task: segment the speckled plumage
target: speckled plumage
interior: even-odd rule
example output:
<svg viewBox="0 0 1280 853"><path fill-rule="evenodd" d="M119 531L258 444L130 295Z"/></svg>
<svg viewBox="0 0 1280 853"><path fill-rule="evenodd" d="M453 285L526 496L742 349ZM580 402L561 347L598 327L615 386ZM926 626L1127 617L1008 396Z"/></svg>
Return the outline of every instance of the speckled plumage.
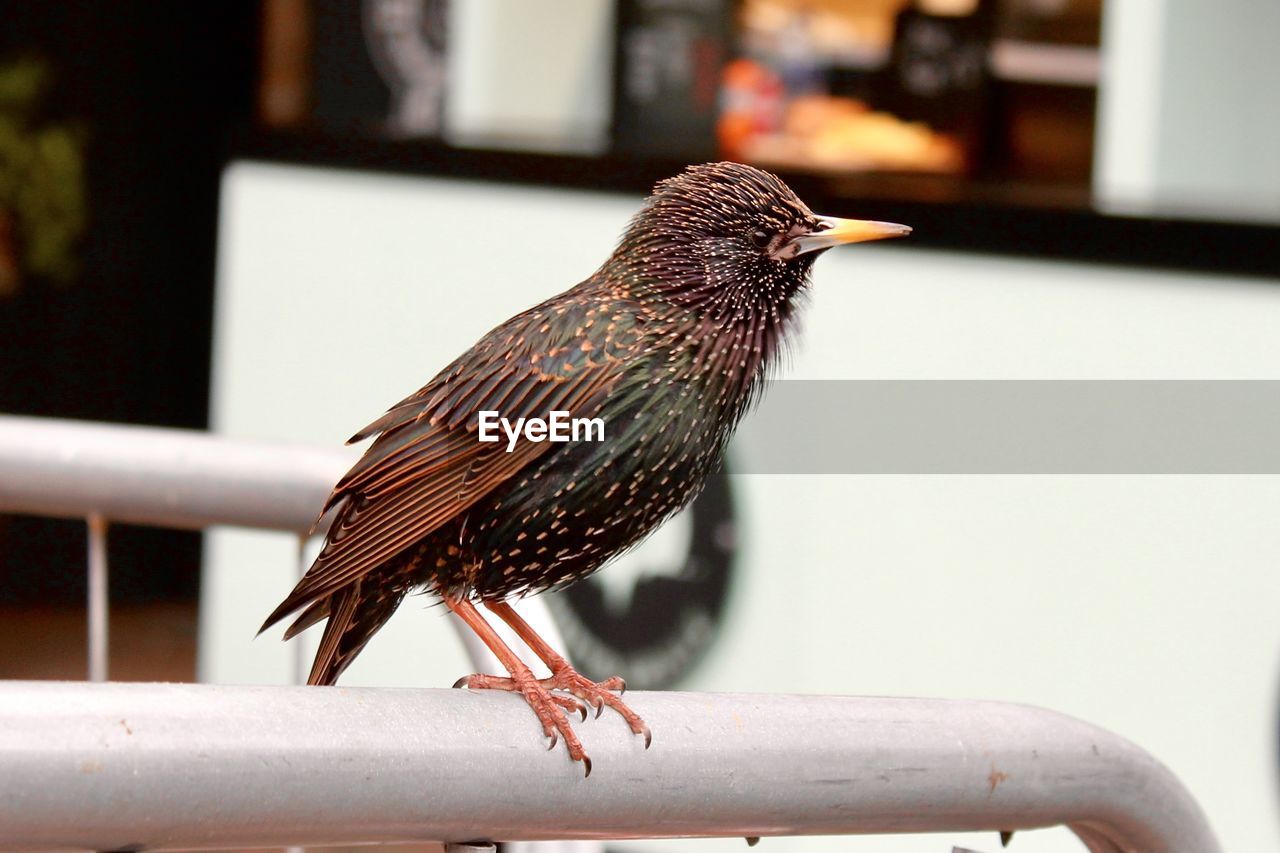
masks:
<svg viewBox="0 0 1280 853"><path fill-rule="evenodd" d="M722 163L700 166L659 184L604 265L587 280L496 327L425 386L356 435L352 441L378 435L366 454L337 485L325 508L336 513L323 549L304 578L267 621L267 626L305 607L287 635L329 618L310 682L332 683L409 591L427 588L452 600L494 601L579 580L646 536L695 497L784 346L817 252L788 254L788 242L826 227L778 178L750 166ZM605 421L604 442L519 442L514 450L477 441L478 412L494 409L506 418L544 417L555 409Z"/></svg>

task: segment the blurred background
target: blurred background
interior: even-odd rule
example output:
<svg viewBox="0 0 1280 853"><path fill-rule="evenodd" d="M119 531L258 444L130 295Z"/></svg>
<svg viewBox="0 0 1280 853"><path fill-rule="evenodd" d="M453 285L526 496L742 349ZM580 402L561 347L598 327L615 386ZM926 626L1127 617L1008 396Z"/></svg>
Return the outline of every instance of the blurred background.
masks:
<svg viewBox="0 0 1280 853"><path fill-rule="evenodd" d="M334 447L504 318L586 276L600 264L652 183L695 161L731 158L777 170L816 211L912 224L912 240L831 254L819 264L803 345L787 375L804 379L1280 379L1280 68L1280 8L1271 0L1199 4L1159 0L366 0L105 4L59 0L0 11L0 412L191 428ZM1111 728L1154 752L1190 785L1228 849L1280 849L1278 774L1280 483L1272 476L828 476L740 473L720 479L699 504L619 564L552 601L572 654L588 670L656 688L985 697L1042 704ZM110 533L113 679L287 683L295 651L254 631L295 578L298 542L290 535L220 529L201 535L116 525ZM0 678L84 678L84 523L0 515ZM438 611L409 600L343 682L447 686L468 666ZM944 839L766 840L775 849L945 850ZM1021 850L1080 850L1065 832L1019 836ZM625 845L637 850L729 847L729 842ZM738 450L729 471L759 470ZM954 841L993 850L990 837Z"/></svg>

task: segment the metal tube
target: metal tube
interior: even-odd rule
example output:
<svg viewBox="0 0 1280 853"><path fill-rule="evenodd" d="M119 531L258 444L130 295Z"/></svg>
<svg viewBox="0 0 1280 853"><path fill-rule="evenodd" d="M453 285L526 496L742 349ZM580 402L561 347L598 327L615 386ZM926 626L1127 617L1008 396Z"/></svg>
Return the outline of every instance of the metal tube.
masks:
<svg viewBox="0 0 1280 853"><path fill-rule="evenodd" d="M92 513L86 519L87 532L88 612L88 679L94 682L106 682L108 675L109 619L107 536L107 522L100 514Z"/></svg>
<svg viewBox="0 0 1280 853"><path fill-rule="evenodd" d="M575 765L538 749L538 729L517 697L449 691L294 690L157 685L0 683L0 849L246 846L433 838L459 844L486 838L523 839L851 833L1028 828L1066 822L1092 851L1184 850L1210 853L1218 849L1198 807L1172 775L1143 751L1098 728L1039 709L991 703L813 697L642 694L629 698L659 735L650 754L610 715L581 729L597 768L584 788ZM0 510L90 519L91 598L102 606L91 620L92 649L106 655L105 519L190 528L230 524L305 532L322 500L351 460L348 454L189 432L0 416Z"/></svg>
<svg viewBox="0 0 1280 853"><path fill-rule="evenodd" d="M1040 708L988 702L773 695L628 693L628 700L656 733L650 751L613 714L578 725L596 767L588 780L560 749L549 751L527 706L515 695L443 690L12 682L0 684L0 847L6 849L223 847L417 840L446 841L1012 830L1067 824L1095 851L1216 851L1218 847L1198 806L1167 769L1134 745L1097 727Z"/></svg>
<svg viewBox="0 0 1280 853"><path fill-rule="evenodd" d="M84 518L93 513L118 521L191 529L219 523L306 533L330 489L352 462L351 456L338 450L321 450L291 444L233 439L192 431L85 423L0 415L0 512L17 512L60 517Z"/></svg>
<svg viewBox="0 0 1280 853"><path fill-rule="evenodd" d="M310 658L312 651L308 644L296 638L292 645L292 680L294 684L303 685L307 684L310 670ZM307 554L308 537L304 535L298 535L297 562L297 576L300 581L309 567L306 560Z"/></svg>
<svg viewBox="0 0 1280 853"><path fill-rule="evenodd" d="M308 675L308 646L299 639L294 639L292 653L292 680L294 684L302 685L307 683ZM302 577L308 567L306 561L306 550L308 542L308 537L302 533L297 536L297 551L296 558L298 579ZM286 846L284 853L305 853L305 848L297 845Z"/></svg>

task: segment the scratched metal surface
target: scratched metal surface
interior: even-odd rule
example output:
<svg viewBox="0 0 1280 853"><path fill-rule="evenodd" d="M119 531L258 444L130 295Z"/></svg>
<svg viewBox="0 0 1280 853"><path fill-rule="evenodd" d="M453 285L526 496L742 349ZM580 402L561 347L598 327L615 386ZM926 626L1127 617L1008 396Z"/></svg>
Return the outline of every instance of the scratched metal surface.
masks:
<svg viewBox="0 0 1280 853"><path fill-rule="evenodd" d="M627 694L655 732L648 752L613 714L578 725L595 765L589 780L559 747L548 752L535 721L518 697L464 691L12 682L0 684L0 848L150 849L425 840L445 841L1007 830L1067 824L1095 851L1218 850L1199 807L1165 768L1136 746L1092 725L1041 709L1002 703L914 699L674 693Z"/></svg>

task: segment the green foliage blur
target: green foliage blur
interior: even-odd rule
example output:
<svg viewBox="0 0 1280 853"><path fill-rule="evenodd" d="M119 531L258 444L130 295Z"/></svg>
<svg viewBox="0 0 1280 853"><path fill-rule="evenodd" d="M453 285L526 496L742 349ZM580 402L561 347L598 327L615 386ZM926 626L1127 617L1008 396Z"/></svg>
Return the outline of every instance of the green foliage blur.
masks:
<svg viewBox="0 0 1280 853"><path fill-rule="evenodd" d="M41 103L48 91L50 75L46 64L35 58L21 58L0 66L0 297L14 295L28 278L43 278L62 285L73 281L78 272L76 248L87 222L87 202L85 188L84 133L72 123L43 122L40 118Z"/></svg>

